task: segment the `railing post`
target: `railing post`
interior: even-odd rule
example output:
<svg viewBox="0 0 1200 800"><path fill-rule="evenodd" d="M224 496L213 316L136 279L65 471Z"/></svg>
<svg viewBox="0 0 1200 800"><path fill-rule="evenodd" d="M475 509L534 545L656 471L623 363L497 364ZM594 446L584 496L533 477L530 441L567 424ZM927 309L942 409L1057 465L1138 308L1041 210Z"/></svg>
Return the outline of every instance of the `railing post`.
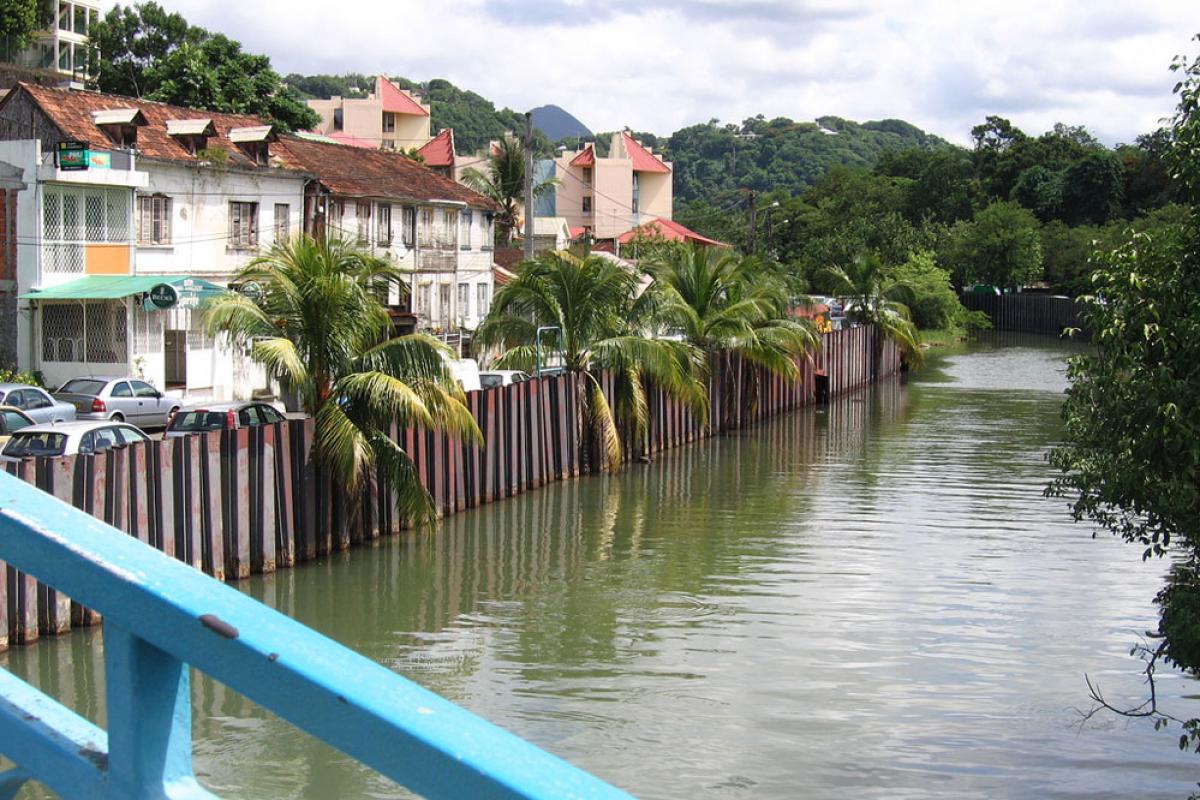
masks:
<svg viewBox="0 0 1200 800"><path fill-rule="evenodd" d="M191 702L188 668L185 664L108 620L103 629L107 703L109 759L108 770L111 796L136 800L162 800L166 798L213 798L196 783L192 769Z"/></svg>

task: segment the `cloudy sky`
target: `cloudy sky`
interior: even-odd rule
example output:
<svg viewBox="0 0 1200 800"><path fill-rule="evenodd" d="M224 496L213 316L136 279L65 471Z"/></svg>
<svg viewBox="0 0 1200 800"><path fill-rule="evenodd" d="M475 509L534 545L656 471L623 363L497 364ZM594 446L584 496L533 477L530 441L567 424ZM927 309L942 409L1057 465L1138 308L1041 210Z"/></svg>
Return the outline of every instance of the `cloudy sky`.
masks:
<svg viewBox="0 0 1200 800"><path fill-rule="evenodd" d="M278 72L383 72L420 80L442 77L519 111L554 102L596 131L627 127L664 134L714 117L729 123L758 113L804 120L828 114L859 120L899 117L956 142L968 143L970 128L989 114L1005 115L1028 133L1040 133L1058 121L1086 126L1110 145L1153 129L1173 110L1171 61L1179 53L1200 54L1200 3L1196 0L990 2L983 0L643 0L625 3L578 0L458 0L454 3L362 0L259 0L237 4L221 0L161 0L191 22L238 38L249 50L269 54Z"/></svg>

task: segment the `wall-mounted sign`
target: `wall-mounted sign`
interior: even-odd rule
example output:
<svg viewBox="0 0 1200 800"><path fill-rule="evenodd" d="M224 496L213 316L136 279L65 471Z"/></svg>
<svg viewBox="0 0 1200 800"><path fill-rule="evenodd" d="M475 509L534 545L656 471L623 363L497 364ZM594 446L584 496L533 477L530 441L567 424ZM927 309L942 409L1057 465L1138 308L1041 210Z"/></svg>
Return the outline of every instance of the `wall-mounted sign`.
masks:
<svg viewBox="0 0 1200 800"><path fill-rule="evenodd" d="M88 144L84 142L72 141L61 141L57 144L56 153L56 161L58 169L65 171L74 171L87 170L89 158Z"/></svg>
<svg viewBox="0 0 1200 800"><path fill-rule="evenodd" d="M169 284L164 283L155 285L151 288L147 295L147 299L148 307L159 309L167 309L175 306L178 301L178 294L175 288Z"/></svg>
<svg viewBox="0 0 1200 800"><path fill-rule="evenodd" d="M111 152L107 151L89 151L87 164L89 169L111 169Z"/></svg>
<svg viewBox="0 0 1200 800"><path fill-rule="evenodd" d="M257 281L247 281L239 286L238 290L243 296L256 303L261 300L264 294L262 286Z"/></svg>

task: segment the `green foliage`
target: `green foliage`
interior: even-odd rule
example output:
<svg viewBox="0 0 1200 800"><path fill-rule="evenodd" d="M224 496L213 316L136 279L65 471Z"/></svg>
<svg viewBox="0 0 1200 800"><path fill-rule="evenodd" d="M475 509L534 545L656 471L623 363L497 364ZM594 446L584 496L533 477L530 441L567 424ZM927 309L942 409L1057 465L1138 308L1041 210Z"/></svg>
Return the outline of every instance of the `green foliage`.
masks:
<svg viewBox="0 0 1200 800"><path fill-rule="evenodd" d="M1174 721L1181 724L1180 748L1200 748L1200 720L1178 720L1159 709L1153 683L1155 664L1160 657L1193 674L1200 672L1200 408L1194 400L1200 393L1200 231L1200 58L1178 60L1174 68L1183 73L1176 89L1180 102L1172 126L1172 146L1164 154L1165 164L1180 178L1176 189L1189 207L1149 222L1155 233L1133 232L1118 247L1098 257L1091 281L1093 294L1082 299L1097 348L1094 353L1071 359L1071 384L1063 410L1065 442L1049 454L1050 462L1060 473L1046 493L1069 498L1075 520L1086 520L1142 548L1143 558L1170 554L1173 564L1159 596L1161 645L1134 649L1146 656L1151 698L1141 706L1120 713L1155 718L1156 729ZM1094 691L1100 706L1111 707Z"/></svg>
<svg viewBox="0 0 1200 800"><path fill-rule="evenodd" d="M918 329L943 329L955 327L965 320L965 310L951 284L950 272L937 265L935 254L929 251L918 251L910 255L908 259L890 272L893 278L908 288L910 298L907 304L913 322Z"/></svg>
<svg viewBox="0 0 1200 800"><path fill-rule="evenodd" d="M285 82L301 99L328 99L334 96L340 96L346 98L363 98L375 90L375 77L356 73L348 73L341 75L331 75L323 74L307 76L296 73L290 73L283 78Z"/></svg>
<svg viewBox="0 0 1200 800"><path fill-rule="evenodd" d="M846 268L834 266L826 269L832 284L833 293L845 299L847 316L859 322L875 326L880 335L876 341L873 357L872 373L878 375L883 341L887 338L896 342L909 366L918 367L923 363L923 354L919 346L920 338L907 304L913 300L913 288L904 282L874 254L856 257Z"/></svg>
<svg viewBox="0 0 1200 800"><path fill-rule="evenodd" d="M42 387L43 383L40 377L40 373L36 374L32 372L0 367L0 383L19 383Z"/></svg>
<svg viewBox="0 0 1200 800"><path fill-rule="evenodd" d="M169 13L154 1L127 6L116 5L91 30L91 42L104 57L96 60L94 86L103 91L214 111L257 115L290 131L314 127L320 119L282 81L266 56L245 53L237 41L189 24L179 13Z"/></svg>
<svg viewBox="0 0 1200 800"><path fill-rule="evenodd" d="M817 124L781 118L768 121L761 114L738 125L729 124L722 126L715 120L676 131L664 143L664 157L674 163L674 195L677 201L685 203L747 188L764 192L781 190L794 194L815 183L835 166L846 165L870 168L884 151L917 148L936 148L948 146L944 141L899 120L889 120L861 124L834 117L822 117Z"/></svg>
<svg viewBox="0 0 1200 800"><path fill-rule="evenodd" d="M1042 254L1038 222L1030 211L1013 202L998 201L979 211L972 220L957 223L951 232L947 253L955 283L961 287L976 283L982 283L1006 287L1020 287L1040 279L1042 275Z"/></svg>
<svg viewBox="0 0 1200 800"><path fill-rule="evenodd" d="M316 240L304 235L275 246L236 273L235 283L255 283L263 289L258 301L233 292L216 298L205 307L205 323L210 334L226 333L237 346L248 348L253 359L300 396L304 410L315 419L314 457L350 498L375 475L394 491L399 512L420 524L434 521L437 511L409 458L387 434L394 426L441 430L479 443L481 437L460 389L445 365L451 351L433 338L418 334L389 338L390 317L377 298L402 281L403 272L393 264L339 240Z"/></svg>
<svg viewBox="0 0 1200 800"><path fill-rule="evenodd" d="M0 57L11 59L32 43L32 34L47 27L53 21L53 6L44 0L8 0L0 5Z"/></svg>
<svg viewBox="0 0 1200 800"><path fill-rule="evenodd" d="M561 331L563 365L584 380L584 418L602 452L585 451L590 464L602 463L611 470L620 465L622 454L620 425L631 431L637 441L643 441L649 420L644 381L653 380L665 392L686 401L700 418L707 414L707 398L701 378L703 365L700 351L685 343L644 337L654 307L651 294L637 294L638 278L613 261L598 255L579 258L564 252L552 252L519 265L516 277L497 292L490 313L475 335L477 344L484 348L498 346L504 350L499 362L506 367L529 370L533 367L537 326L555 326ZM616 403L612 408L601 390L600 377L607 370L613 375Z"/></svg>

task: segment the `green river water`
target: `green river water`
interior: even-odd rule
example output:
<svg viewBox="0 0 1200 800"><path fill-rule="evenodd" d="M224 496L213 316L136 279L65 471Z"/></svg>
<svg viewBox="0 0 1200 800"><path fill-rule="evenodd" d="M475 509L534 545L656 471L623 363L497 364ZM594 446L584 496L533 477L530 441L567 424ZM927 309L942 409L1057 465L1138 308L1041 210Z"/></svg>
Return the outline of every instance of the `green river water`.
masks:
<svg viewBox="0 0 1200 800"><path fill-rule="evenodd" d="M1186 797L1200 779L1200 757L1178 752L1174 735L1106 715L1081 726L1080 710L1089 707L1084 675L1095 678L1116 703L1140 703L1143 687L1129 649L1155 621L1153 597L1165 564L1140 561L1140 550L1070 522L1064 502L1041 497L1049 472L1043 454L1056 439L1067 348L1051 339L998 337L934 354L922 373L733 435L686 446L612 477L574 480L453 517L435 534L407 536L241 584L246 592L516 733L645 799L745 798ZM407 798L402 790L205 678L193 682L196 770L209 789L231 798ZM102 724L101 632L92 630L8 652L0 663ZM1200 715L1191 681L1164 673L1159 692L1179 715Z"/></svg>

